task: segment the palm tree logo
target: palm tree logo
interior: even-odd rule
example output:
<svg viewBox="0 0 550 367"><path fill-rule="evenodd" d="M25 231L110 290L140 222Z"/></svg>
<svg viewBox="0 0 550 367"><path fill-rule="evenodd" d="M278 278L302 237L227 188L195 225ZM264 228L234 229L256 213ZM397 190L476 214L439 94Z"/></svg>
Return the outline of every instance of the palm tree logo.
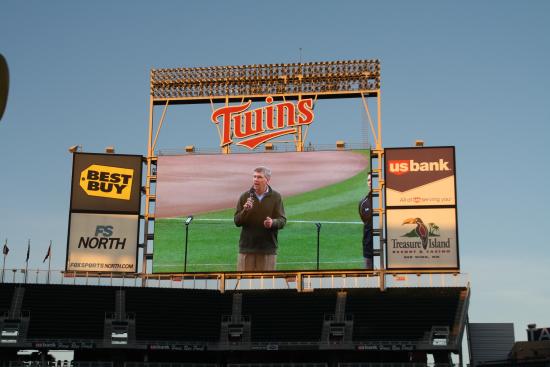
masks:
<svg viewBox="0 0 550 367"><path fill-rule="evenodd" d="M430 223L428 223L429 229L429 235L432 236L439 236L439 232L440 228L439 226L432 222Z"/></svg>
<svg viewBox="0 0 550 367"><path fill-rule="evenodd" d="M428 226L425 225L421 218L417 217L415 218L408 218L403 221L402 225L409 224L416 224L415 228L409 232L403 235L402 237L419 237L421 240L423 249L427 249L429 236L434 237L441 235L439 233L440 229L438 225L432 222L427 224Z"/></svg>

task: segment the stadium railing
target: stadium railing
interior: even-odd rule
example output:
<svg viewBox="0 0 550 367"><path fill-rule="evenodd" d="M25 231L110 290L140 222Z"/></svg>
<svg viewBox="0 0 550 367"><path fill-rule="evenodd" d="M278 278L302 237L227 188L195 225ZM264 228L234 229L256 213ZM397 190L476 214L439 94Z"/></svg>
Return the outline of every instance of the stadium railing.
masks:
<svg viewBox="0 0 550 367"><path fill-rule="evenodd" d="M113 362L93 361L59 361L48 361L44 362L38 361L9 361L8 366L11 367L113 367Z"/></svg>
<svg viewBox="0 0 550 367"><path fill-rule="evenodd" d="M327 363L302 362L293 362L291 363L233 363L227 364L227 367L328 367Z"/></svg>
<svg viewBox="0 0 550 367"><path fill-rule="evenodd" d="M431 363L381 363L359 362L354 362L352 363L339 363L337 367L461 367L461 364L453 364Z"/></svg>
<svg viewBox="0 0 550 367"><path fill-rule="evenodd" d="M295 289L299 291L311 291L315 289L366 288L379 288L382 282L386 288L469 287L469 274L453 271L391 271L385 270L363 271L322 271L255 273L198 273L176 274L140 274L76 272L57 270L42 270L6 269L3 283L12 284L52 284L135 287L197 289L205 289L225 291L230 290L291 289Z"/></svg>
<svg viewBox="0 0 550 367"><path fill-rule="evenodd" d="M360 142L345 142L344 148L338 148L336 142L333 144L309 144L304 147L304 151L325 151L348 150L353 150L368 149L372 147L368 143ZM220 154L224 151L219 147L194 147L193 152L186 151L186 147L179 147L181 148L162 149L158 151L158 156L193 154ZM294 141L280 141L273 144L273 151L278 152L296 152L296 146ZM235 145L231 149L231 153L233 154L237 153L250 154L251 150L248 148ZM263 146L253 150L257 152L266 150Z"/></svg>

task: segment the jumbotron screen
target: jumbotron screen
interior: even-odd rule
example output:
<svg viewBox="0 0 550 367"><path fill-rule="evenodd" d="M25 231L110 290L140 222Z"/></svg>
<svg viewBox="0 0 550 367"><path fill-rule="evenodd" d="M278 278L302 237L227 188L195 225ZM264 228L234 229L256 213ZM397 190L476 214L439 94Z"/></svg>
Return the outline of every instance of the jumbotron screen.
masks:
<svg viewBox="0 0 550 367"><path fill-rule="evenodd" d="M234 218L239 197L252 188L254 169L260 166L268 167L272 174L269 184L271 188L281 194L286 216L286 226L278 231L276 271L298 270L359 269L364 267L362 244L363 225L358 212L358 204L368 193L367 176L370 171L370 151L366 150L348 151L269 152L263 153L163 155L158 157L155 217L153 272L158 273L237 271L239 240L242 228L235 225ZM186 221L190 216L194 218L186 227Z"/></svg>

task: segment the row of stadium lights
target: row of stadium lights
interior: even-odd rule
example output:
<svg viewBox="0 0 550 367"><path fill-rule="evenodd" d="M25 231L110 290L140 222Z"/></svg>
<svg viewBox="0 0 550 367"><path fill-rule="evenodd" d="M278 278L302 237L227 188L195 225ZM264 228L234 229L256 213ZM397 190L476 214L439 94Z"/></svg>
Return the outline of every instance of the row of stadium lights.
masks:
<svg viewBox="0 0 550 367"><path fill-rule="evenodd" d="M220 82L232 80L238 81L257 80L257 79L302 78L320 77L325 78L372 77L379 77L380 69L380 60L355 60L351 61L320 62L303 64L272 64L254 65L200 67L196 68L154 69L151 72L151 79L153 84L207 82Z"/></svg>
<svg viewBox="0 0 550 367"><path fill-rule="evenodd" d="M211 96L240 95L273 95L291 93L310 93L317 92L375 90L380 88L380 83L376 80L354 79L356 80L343 80L325 79L316 81L308 81L298 84L272 83L252 84L246 83L240 84L218 84L214 83L196 84L181 86L165 87L155 88L151 91L154 97L165 98Z"/></svg>

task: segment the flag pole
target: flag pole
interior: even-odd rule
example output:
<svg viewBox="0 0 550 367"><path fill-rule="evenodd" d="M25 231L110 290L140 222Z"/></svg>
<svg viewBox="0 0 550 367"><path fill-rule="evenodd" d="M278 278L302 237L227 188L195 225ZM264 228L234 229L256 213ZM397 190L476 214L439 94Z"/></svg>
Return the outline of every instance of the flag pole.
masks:
<svg viewBox="0 0 550 367"><path fill-rule="evenodd" d="M50 277L51 261L51 252L52 240L50 240L50 245L48 251L48 268L47 279L47 283L48 285L50 281Z"/></svg>
<svg viewBox="0 0 550 367"><path fill-rule="evenodd" d="M28 263L30 252L30 238L28 241L28 248L26 260L25 272L24 281L25 285L27 282L28 267Z"/></svg>
<svg viewBox="0 0 550 367"><path fill-rule="evenodd" d="M3 284L4 280L5 268L5 263L7 255L7 251L4 250L7 248L7 239L6 237L5 243L3 249L3 261L2 272L1 281Z"/></svg>

